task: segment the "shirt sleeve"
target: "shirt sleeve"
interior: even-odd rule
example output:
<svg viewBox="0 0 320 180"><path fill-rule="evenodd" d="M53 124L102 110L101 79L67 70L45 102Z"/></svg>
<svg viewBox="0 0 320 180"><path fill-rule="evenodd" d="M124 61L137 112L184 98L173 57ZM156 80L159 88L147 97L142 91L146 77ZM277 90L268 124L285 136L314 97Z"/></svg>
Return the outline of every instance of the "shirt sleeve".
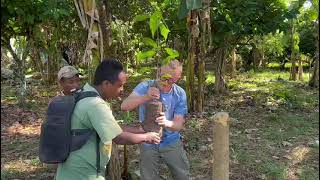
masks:
<svg viewBox="0 0 320 180"><path fill-rule="evenodd" d="M148 90L150 82L149 84L149 81L145 81L140 83L134 88L133 92L134 92L140 96L142 96L146 94Z"/></svg>
<svg viewBox="0 0 320 180"><path fill-rule="evenodd" d="M103 144L108 144L113 139L117 136L122 133L122 129L116 121L109 106L106 103L102 102L92 106L91 106L88 112L89 120L90 118L91 123L98 134Z"/></svg>
<svg viewBox="0 0 320 180"><path fill-rule="evenodd" d="M188 110L187 109L187 99L186 94L183 90L183 93L182 91L179 97L179 99L174 110L174 115L182 115L182 116L186 115Z"/></svg>

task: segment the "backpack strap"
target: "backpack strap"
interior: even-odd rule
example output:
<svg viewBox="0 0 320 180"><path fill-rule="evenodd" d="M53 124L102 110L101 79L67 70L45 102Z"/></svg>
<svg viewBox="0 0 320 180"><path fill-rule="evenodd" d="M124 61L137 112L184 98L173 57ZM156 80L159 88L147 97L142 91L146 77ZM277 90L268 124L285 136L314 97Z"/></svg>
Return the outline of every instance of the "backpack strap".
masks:
<svg viewBox="0 0 320 180"><path fill-rule="evenodd" d="M89 97L97 97L100 95L96 92L92 91L83 91L76 93L75 96L76 103L82 99ZM96 161L97 175L98 178L100 171L101 173L100 164L100 149L99 145L100 141L100 138L97 132L96 133L96 159L97 157Z"/></svg>
<svg viewBox="0 0 320 180"><path fill-rule="evenodd" d="M75 97L76 103L82 99L89 97L96 97L100 95L96 92L92 91L80 91L82 92L77 92L75 95Z"/></svg>
<svg viewBox="0 0 320 180"><path fill-rule="evenodd" d="M96 153L97 157L96 155L97 160L96 158L97 173L97 177L98 177L100 172L101 172L100 165L100 150L99 152L100 147L99 149L100 138L97 132L96 135Z"/></svg>

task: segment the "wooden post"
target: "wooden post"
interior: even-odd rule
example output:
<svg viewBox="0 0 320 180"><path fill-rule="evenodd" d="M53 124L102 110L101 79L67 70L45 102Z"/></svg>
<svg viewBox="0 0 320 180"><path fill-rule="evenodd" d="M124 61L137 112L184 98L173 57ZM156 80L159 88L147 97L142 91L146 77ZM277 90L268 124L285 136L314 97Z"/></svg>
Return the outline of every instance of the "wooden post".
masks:
<svg viewBox="0 0 320 180"><path fill-rule="evenodd" d="M229 180L229 117L228 113L222 112L218 112L220 113L215 114L213 118L214 122L213 135L213 172L212 179L215 180Z"/></svg>

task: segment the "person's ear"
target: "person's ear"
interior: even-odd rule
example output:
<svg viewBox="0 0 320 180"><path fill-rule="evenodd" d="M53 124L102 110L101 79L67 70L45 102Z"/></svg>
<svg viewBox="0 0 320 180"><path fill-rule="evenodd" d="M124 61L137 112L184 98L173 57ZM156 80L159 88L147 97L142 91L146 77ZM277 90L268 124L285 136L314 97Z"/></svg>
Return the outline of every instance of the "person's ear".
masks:
<svg viewBox="0 0 320 180"><path fill-rule="evenodd" d="M106 86L111 85L110 81L106 80L102 82L104 83L103 84Z"/></svg>
<svg viewBox="0 0 320 180"><path fill-rule="evenodd" d="M61 79L58 81L59 85L63 85L63 81L64 83L63 79Z"/></svg>

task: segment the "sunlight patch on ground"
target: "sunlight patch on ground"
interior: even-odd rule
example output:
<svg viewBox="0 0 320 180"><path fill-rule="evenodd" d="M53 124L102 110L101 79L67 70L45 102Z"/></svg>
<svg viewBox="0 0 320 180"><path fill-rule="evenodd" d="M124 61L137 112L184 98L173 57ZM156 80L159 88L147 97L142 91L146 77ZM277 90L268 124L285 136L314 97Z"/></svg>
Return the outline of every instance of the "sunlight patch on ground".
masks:
<svg viewBox="0 0 320 180"><path fill-rule="evenodd" d="M33 124L22 125L17 122L13 124L5 129L5 132L1 133L5 135L7 135L6 134L10 136L16 135L33 136L38 136L40 134L40 130L39 125ZM38 122L40 122L43 120L39 119L38 118Z"/></svg>
<svg viewBox="0 0 320 180"><path fill-rule="evenodd" d="M310 149L311 148L307 147L301 145L296 147L290 152L290 153L285 156L286 158L290 160L290 165L294 165L302 161L305 157L310 151Z"/></svg>

